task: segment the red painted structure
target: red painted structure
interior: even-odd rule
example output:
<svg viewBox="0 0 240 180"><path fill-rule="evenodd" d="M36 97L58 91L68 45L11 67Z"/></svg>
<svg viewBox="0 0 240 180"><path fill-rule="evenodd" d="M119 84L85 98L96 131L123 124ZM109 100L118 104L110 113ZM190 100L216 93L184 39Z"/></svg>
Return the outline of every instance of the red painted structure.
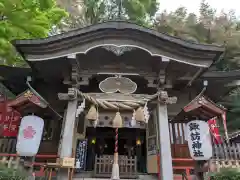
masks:
<svg viewBox="0 0 240 180"><path fill-rule="evenodd" d="M0 97L1 97L0 102L0 126L1 130L0 132L0 136L7 137L16 137L18 133L18 128L20 124L21 118L21 110L27 107L34 105L44 108L47 106L45 104L41 102L40 98L33 93L32 91L28 90L18 96L15 99L11 100L7 100L2 94Z"/></svg>

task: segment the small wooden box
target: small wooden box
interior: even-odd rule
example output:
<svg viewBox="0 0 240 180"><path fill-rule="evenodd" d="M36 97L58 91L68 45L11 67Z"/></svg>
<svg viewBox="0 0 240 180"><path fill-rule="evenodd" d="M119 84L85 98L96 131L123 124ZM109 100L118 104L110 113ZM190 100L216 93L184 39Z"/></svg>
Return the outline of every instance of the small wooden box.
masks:
<svg viewBox="0 0 240 180"><path fill-rule="evenodd" d="M70 158L66 157L64 158L60 158L57 160L59 164L63 167L65 167L74 168L75 166L75 158Z"/></svg>

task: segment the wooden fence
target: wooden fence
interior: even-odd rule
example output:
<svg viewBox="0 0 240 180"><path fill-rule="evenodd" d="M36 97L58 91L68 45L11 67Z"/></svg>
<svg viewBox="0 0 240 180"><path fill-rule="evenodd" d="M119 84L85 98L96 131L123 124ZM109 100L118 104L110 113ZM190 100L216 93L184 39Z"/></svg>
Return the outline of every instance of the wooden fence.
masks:
<svg viewBox="0 0 240 180"><path fill-rule="evenodd" d="M41 177L45 176L45 173L43 165L46 163L44 162L32 162L21 159L17 154L12 154L0 153L0 163L5 165L9 168L17 169L22 168L26 170L29 168L33 167L35 174L36 177ZM56 155L38 154L37 156L36 154L36 159L47 159L51 162L56 162L56 160L58 156ZM54 176L57 173L53 173Z"/></svg>
<svg viewBox="0 0 240 180"><path fill-rule="evenodd" d="M16 138L0 138L0 153L16 153L16 142L17 142Z"/></svg>
<svg viewBox="0 0 240 180"><path fill-rule="evenodd" d="M222 144L216 145L216 143L213 147L213 159L220 160L240 160L240 144L236 143L230 143L232 144L224 143Z"/></svg>
<svg viewBox="0 0 240 180"><path fill-rule="evenodd" d="M102 177L107 178L111 177L112 168L113 162L113 158L115 158L111 155L105 155L98 157L97 155L95 159L94 176L97 177ZM134 158L125 156L119 156L119 173L121 178L136 178L137 176L137 159L135 156Z"/></svg>

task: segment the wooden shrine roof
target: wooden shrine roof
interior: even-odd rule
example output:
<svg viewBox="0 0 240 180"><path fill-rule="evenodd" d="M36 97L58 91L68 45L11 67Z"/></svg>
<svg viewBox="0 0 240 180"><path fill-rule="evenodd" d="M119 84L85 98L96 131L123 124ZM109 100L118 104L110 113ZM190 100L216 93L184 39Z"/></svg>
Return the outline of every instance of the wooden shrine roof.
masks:
<svg viewBox="0 0 240 180"><path fill-rule="evenodd" d="M235 80L240 78L240 70L233 70L231 71L206 71L202 76L203 78L212 79L216 80L217 78L223 80L227 80L225 79L229 80L230 79Z"/></svg>
<svg viewBox="0 0 240 180"><path fill-rule="evenodd" d="M209 99L203 95L199 95L183 108L181 112L175 117L171 120L174 121L188 121L193 119L191 118L198 118L202 120L208 120L215 117L218 117L225 113L226 109L216 104Z"/></svg>
<svg viewBox="0 0 240 180"><path fill-rule="evenodd" d="M124 46L126 45L139 48L149 52L152 55L163 55L163 57L171 56L173 60L182 57L180 61L184 62L191 59L196 66L209 67L213 61L217 61L225 49L221 46L195 43L183 40L182 39L158 32L154 30L128 22L118 21L110 21L89 26L64 33L43 39L23 40L16 40L12 42L20 54L29 62L53 59L57 59L68 56L69 54L80 53L85 54L92 49L107 44L120 46Z"/></svg>
<svg viewBox="0 0 240 180"><path fill-rule="evenodd" d="M8 66L0 65L0 80L4 85L7 88L13 93L16 95L17 95L23 92L28 88L26 84L26 81L28 74L29 76L32 70L31 69L31 68L12 67Z"/></svg>
<svg viewBox="0 0 240 180"><path fill-rule="evenodd" d="M186 47L187 48L198 50L211 51L220 52L224 51L224 50L223 46L212 45L206 44L202 44L194 43L189 41L183 40L179 38L155 31L155 30L151 29L132 23L124 21L111 21L109 22L99 23L99 24L87 26L88 27L81 28L74 30L61 34L49 37L44 39L26 40L18 40L14 41L14 44L21 49L21 46L29 45L31 45L27 47L30 49L23 49L27 51L27 50L31 50L30 47L38 47L39 49L44 48L42 49L47 50L46 46L45 48L43 47L47 45L48 44L55 43L56 46L58 42L62 40L70 39L74 40L74 38L78 38L83 35L90 32L95 36L99 36L99 34L94 32L101 30L133 30L139 33L139 37L142 33L146 33L163 40ZM61 46L64 46L64 44L60 43Z"/></svg>
<svg viewBox="0 0 240 180"><path fill-rule="evenodd" d="M215 101L219 101L222 97L235 87L238 85L231 82L233 82L239 79L240 79L240 71L235 70L237 71L231 71L227 72L221 71L207 71L198 78L192 86L196 88L197 90L201 90L202 88L202 82L203 80L207 80L209 81L208 86L205 93L206 95ZM30 68L26 68L12 67L0 65L0 80L10 91L16 95L20 94L26 90L28 88L26 84L26 80L28 75L31 75L33 70ZM39 91L39 88L35 90ZM35 78L34 75L33 78Z"/></svg>
<svg viewBox="0 0 240 180"><path fill-rule="evenodd" d="M240 80L239 82L240 76L240 72L239 70L227 71L212 71L208 70L204 73L203 73L196 83L202 81L206 80L208 81L208 85L206 90L205 93L206 95L216 102L220 101L221 100L233 89L240 85ZM194 85L198 88L196 89L201 89L202 85L202 83L197 84Z"/></svg>
<svg viewBox="0 0 240 180"><path fill-rule="evenodd" d="M15 109L20 112L24 111L25 109L30 108L32 110L32 108L47 108L47 104L44 102L36 95L32 91L28 89L29 90L27 90L16 97L15 99L7 101L7 106L11 107ZM32 112L34 111L30 111Z"/></svg>

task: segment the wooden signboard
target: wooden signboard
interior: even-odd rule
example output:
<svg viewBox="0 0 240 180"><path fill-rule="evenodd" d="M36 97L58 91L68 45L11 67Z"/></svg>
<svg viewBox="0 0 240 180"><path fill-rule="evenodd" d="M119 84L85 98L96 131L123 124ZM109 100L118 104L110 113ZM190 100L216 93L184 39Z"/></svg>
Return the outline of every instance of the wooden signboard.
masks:
<svg viewBox="0 0 240 180"><path fill-rule="evenodd" d="M147 136L147 172L150 173L158 173L157 156L157 136L156 129L157 125L156 121L157 119L156 115L156 111L154 111L153 116L151 116L147 125L146 138Z"/></svg>
<svg viewBox="0 0 240 180"><path fill-rule="evenodd" d="M75 162L76 164L76 172L84 171L86 167L86 163L87 149L87 140L85 139L79 139L77 143L76 152Z"/></svg>
<svg viewBox="0 0 240 180"><path fill-rule="evenodd" d="M75 166L75 158L71 158L65 157L66 158L62 158L58 159L58 163L63 167L65 167L74 168Z"/></svg>

